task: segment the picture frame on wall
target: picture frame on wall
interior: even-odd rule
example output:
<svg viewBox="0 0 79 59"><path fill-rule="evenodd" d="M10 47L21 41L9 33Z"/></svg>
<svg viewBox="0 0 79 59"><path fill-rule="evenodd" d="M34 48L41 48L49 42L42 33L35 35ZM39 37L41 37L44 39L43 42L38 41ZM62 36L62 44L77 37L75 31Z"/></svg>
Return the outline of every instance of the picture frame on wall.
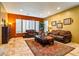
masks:
<svg viewBox="0 0 79 59"><path fill-rule="evenodd" d="M73 23L73 19L71 18L66 18L65 20L64 18L63 24L65 25L69 25Z"/></svg>
<svg viewBox="0 0 79 59"><path fill-rule="evenodd" d="M51 24L52 26L56 26L56 21L52 21Z"/></svg>
<svg viewBox="0 0 79 59"><path fill-rule="evenodd" d="M57 27L58 29L62 29L63 27L63 23L57 23Z"/></svg>

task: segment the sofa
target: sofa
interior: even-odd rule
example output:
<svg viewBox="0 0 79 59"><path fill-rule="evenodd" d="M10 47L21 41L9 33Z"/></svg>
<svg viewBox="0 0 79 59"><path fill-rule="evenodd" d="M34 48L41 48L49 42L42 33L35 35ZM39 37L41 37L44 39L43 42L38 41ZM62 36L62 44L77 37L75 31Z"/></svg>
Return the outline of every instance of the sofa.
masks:
<svg viewBox="0 0 79 59"><path fill-rule="evenodd" d="M26 30L26 31L23 36L25 38L29 38L34 37L37 32L34 30Z"/></svg>
<svg viewBox="0 0 79 59"><path fill-rule="evenodd" d="M71 32L70 31L60 30L52 30L51 32L52 34L55 38L55 40L63 43L67 43L71 42L72 36Z"/></svg>

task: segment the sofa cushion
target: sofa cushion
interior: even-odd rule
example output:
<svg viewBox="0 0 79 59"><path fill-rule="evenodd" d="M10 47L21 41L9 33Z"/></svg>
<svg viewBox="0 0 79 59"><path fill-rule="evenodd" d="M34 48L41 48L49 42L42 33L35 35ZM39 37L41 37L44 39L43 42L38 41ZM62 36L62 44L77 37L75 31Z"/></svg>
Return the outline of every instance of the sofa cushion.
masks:
<svg viewBox="0 0 79 59"><path fill-rule="evenodd" d="M57 30L52 30L52 34L55 35L59 35L59 31Z"/></svg>
<svg viewBox="0 0 79 59"><path fill-rule="evenodd" d="M63 31L60 31L59 35L61 36L65 35L66 32L62 30Z"/></svg>

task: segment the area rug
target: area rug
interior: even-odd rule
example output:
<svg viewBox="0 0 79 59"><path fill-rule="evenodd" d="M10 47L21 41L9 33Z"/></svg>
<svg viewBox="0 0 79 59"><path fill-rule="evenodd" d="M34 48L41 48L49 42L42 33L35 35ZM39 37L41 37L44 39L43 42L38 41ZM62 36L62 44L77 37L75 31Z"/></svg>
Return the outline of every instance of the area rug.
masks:
<svg viewBox="0 0 79 59"><path fill-rule="evenodd" d="M26 40L26 42L29 47L36 57L37 56L64 56L65 55L74 49L73 47L67 46L65 44L57 42L56 40L54 43L54 45L50 45L44 46L44 47L40 45L40 44L33 40Z"/></svg>

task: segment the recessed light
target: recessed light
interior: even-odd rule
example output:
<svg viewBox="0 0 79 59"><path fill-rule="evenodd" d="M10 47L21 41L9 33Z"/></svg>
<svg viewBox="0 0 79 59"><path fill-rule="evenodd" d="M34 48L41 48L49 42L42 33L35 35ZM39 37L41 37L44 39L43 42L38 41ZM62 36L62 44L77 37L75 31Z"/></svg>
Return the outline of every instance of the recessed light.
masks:
<svg viewBox="0 0 79 59"><path fill-rule="evenodd" d="M20 9L21 13L23 10L24 9Z"/></svg>
<svg viewBox="0 0 79 59"><path fill-rule="evenodd" d="M48 14L50 14L50 11L48 11Z"/></svg>
<svg viewBox="0 0 79 59"><path fill-rule="evenodd" d="M58 7L57 6L57 10L60 10L62 8Z"/></svg>

